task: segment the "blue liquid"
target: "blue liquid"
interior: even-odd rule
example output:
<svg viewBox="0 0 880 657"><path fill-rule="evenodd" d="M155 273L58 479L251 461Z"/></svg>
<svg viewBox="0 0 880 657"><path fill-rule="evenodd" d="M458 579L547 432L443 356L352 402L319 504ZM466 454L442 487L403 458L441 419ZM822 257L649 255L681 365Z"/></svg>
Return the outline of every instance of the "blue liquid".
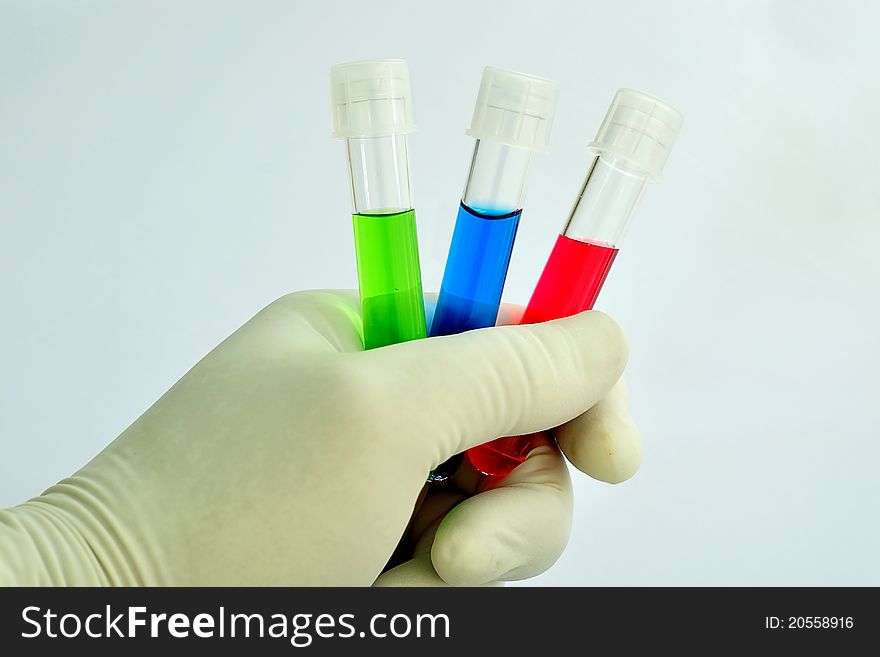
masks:
<svg viewBox="0 0 880 657"><path fill-rule="evenodd" d="M510 258L522 210L500 215L474 210L461 203L458 214L436 308L430 332L430 336L449 335L473 329L488 327L495 324Z"/></svg>

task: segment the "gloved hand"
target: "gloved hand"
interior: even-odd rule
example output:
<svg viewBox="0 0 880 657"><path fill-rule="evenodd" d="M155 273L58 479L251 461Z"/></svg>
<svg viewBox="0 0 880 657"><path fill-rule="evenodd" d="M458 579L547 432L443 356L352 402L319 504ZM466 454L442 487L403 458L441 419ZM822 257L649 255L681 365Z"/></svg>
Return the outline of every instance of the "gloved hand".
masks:
<svg viewBox="0 0 880 657"><path fill-rule="evenodd" d="M553 426L560 445L579 468L605 481L623 480L637 469L641 454L638 433L627 417L625 392L616 386L628 353L619 326L602 313L591 312L541 325L499 327L362 352L357 295L352 292L306 292L288 295L267 307L205 357L120 436L76 474L23 505L0 513L0 585L348 585L426 583L476 584L532 576L554 563L568 539L572 499L567 469L549 434L537 433L531 456L503 481L488 481L465 466L450 483L422 495L426 473L455 453L499 436L540 432ZM380 576L406 529L391 570Z"/></svg>

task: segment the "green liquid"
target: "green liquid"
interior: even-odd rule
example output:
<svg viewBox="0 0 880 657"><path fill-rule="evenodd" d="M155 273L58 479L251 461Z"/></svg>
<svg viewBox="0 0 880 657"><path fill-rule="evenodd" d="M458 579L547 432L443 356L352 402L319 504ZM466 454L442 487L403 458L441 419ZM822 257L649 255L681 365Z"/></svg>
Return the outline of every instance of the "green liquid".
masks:
<svg viewBox="0 0 880 657"><path fill-rule="evenodd" d="M410 340L425 338L427 334L414 210L382 215L355 214L353 220L365 349L370 349Z"/></svg>

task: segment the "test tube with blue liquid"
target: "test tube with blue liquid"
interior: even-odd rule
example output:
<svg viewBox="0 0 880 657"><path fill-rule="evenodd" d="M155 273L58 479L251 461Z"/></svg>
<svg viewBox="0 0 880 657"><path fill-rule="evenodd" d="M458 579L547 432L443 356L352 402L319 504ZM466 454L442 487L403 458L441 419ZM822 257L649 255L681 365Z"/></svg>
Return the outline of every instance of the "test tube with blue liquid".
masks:
<svg viewBox="0 0 880 657"><path fill-rule="evenodd" d="M527 178L533 154L547 149L553 116L558 97L558 83L534 76L488 67L484 70L470 129L466 133L476 139L468 176L459 207L440 291L430 331L431 336L448 335L495 325L511 254L520 219Z"/></svg>
<svg viewBox="0 0 880 657"><path fill-rule="evenodd" d="M466 133L476 139L469 172L459 207L438 299L430 331L431 336L449 335L495 325L510 259L521 215L527 178L534 153L546 150L558 95L558 83L538 77L486 66L483 73L471 124ZM431 481L443 480L455 472L463 458L458 455L438 467L432 474Z"/></svg>

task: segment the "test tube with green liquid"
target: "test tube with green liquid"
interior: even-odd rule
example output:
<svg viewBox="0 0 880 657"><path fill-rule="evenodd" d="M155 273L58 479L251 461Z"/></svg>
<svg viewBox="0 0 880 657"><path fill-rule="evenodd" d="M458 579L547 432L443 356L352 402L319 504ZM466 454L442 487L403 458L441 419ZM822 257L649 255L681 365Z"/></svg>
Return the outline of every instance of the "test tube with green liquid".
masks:
<svg viewBox="0 0 880 657"><path fill-rule="evenodd" d="M371 60L335 65L331 70L331 94L333 137L345 140L352 194L354 234L365 350L410 340L425 338L427 334L415 219L410 181L407 135L415 130L411 89L408 66L404 60Z"/></svg>

